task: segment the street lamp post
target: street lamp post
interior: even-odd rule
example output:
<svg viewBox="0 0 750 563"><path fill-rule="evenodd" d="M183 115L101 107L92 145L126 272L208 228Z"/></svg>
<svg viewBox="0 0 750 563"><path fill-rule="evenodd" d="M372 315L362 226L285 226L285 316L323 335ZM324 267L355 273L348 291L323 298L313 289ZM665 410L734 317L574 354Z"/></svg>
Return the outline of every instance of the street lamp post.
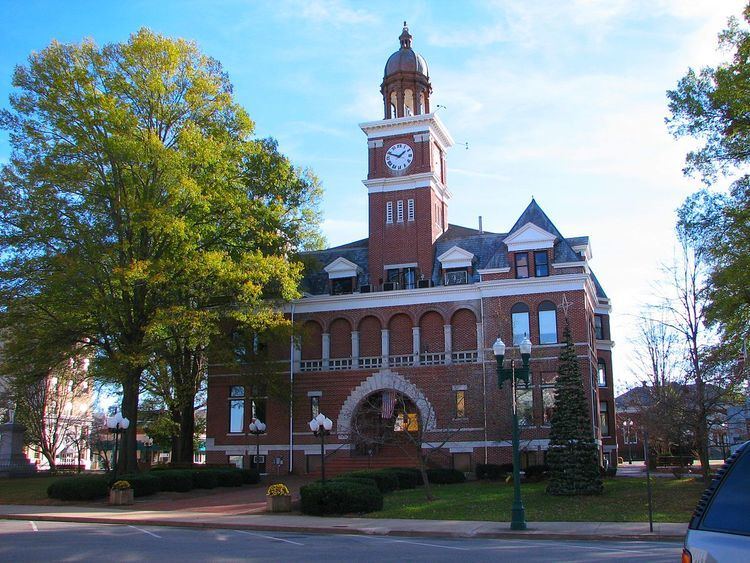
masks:
<svg viewBox="0 0 750 563"><path fill-rule="evenodd" d="M324 485L325 483L325 436L330 434L330 429L331 431L333 422L321 413L309 422L310 428L316 436L320 437L321 443L321 480Z"/></svg>
<svg viewBox="0 0 750 563"><path fill-rule="evenodd" d="M263 422L258 419L253 419L249 426L249 432L256 436L256 454L255 458L254 463L255 468L259 470L260 462L260 437L266 430L267 426Z"/></svg>
<svg viewBox="0 0 750 563"><path fill-rule="evenodd" d="M629 459L628 463L632 465L632 438L631 433L632 431L633 421L629 419L623 422L624 432L624 438L628 445L628 449Z"/></svg>
<svg viewBox="0 0 750 563"><path fill-rule="evenodd" d="M514 499L511 512L511 530L526 530L525 509L521 498L520 481L520 461L519 444L520 438L516 399L516 379L523 379L527 388L529 384L529 361L531 353L531 342L526 336L519 346L523 365L516 367L516 360L512 358L510 368L503 368L503 364L506 348L499 336L493 345L493 350L497 363L498 387L502 388L503 382L507 379L511 380L512 430L513 464Z"/></svg>
<svg viewBox="0 0 750 563"><path fill-rule="evenodd" d="M115 480L117 475L118 456L119 436L125 432L129 426L129 419L122 416L121 412L117 411L115 415L111 417L107 417L106 422L108 428L115 436L114 458L113 463L113 480Z"/></svg>

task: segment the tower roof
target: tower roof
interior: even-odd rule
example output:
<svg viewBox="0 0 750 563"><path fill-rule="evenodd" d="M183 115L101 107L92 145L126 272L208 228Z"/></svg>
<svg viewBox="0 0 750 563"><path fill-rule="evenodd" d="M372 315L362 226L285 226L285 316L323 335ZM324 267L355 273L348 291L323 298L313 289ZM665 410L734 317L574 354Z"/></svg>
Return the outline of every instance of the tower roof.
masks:
<svg viewBox="0 0 750 563"><path fill-rule="evenodd" d="M414 72L422 74L426 77L429 77L428 67L425 59L411 48L412 37L408 29L406 22L404 22L403 30L399 38L400 42L400 49L392 54L387 61L384 72L384 78L400 72Z"/></svg>

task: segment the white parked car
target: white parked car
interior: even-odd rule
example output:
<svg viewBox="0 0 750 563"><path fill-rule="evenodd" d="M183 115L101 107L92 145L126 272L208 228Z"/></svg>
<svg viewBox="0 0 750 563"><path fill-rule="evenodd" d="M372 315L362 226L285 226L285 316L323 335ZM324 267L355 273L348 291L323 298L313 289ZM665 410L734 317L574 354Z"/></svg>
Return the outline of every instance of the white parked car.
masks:
<svg viewBox="0 0 750 563"><path fill-rule="evenodd" d="M735 451L727 461L703 495L691 519L685 540L682 558L682 563L716 563L750 561L750 440Z"/></svg>

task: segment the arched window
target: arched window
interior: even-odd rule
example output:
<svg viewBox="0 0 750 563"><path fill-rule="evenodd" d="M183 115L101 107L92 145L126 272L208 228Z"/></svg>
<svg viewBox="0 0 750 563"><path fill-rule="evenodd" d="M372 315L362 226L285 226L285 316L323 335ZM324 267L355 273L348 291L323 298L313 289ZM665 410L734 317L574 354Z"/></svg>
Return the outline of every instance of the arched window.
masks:
<svg viewBox="0 0 750 563"><path fill-rule="evenodd" d="M529 334L529 306L523 303L516 303L511 309L513 341L513 345L519 345Z"/></svg>
<svg viewBox="0 0 750 563"><path fill-rule="evenodd" d="M539 339L539 344L554 344L558 342L557 330L556 305L549 301L545 301L540 304L538 309Z"/></svg>

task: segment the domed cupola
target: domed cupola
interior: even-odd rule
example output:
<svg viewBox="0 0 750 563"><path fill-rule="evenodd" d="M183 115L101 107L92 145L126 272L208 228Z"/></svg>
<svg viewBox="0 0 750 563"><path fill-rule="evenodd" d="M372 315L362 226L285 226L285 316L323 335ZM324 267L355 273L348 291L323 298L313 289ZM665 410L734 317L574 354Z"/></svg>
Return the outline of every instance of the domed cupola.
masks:
<svg viewBox="0 0 750 563"><path fill-rule="evenodd" d="M429 96L432 91L427 63L424 58L415 52L411 47L412 37L405 22L400 38L400 49L392 54L386 63L381 91L384 101L384 107L385 119L429 113Z"/></svg>

